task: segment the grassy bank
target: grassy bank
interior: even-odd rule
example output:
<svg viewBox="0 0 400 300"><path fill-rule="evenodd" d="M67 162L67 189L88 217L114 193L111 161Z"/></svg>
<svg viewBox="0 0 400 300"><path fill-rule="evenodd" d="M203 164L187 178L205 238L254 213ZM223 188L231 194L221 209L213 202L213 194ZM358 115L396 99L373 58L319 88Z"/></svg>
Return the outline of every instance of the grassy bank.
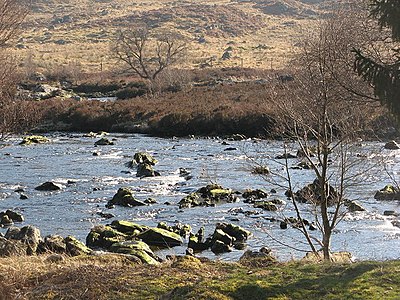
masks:
<svg viewBox="0 0 400 300"><path fill-rule="evenodd" d="M61 261L55 262L44 256L34 257L0 258L1 273L0 278L0 299L175 299L341 299L399 299L400 291L400 261L372 262L362 262L351 264L309 264L294 262L273 264L257 261L242 263L203 262L191 257L177 258L157 266L134 265L126 258L113 256L65 258Z"/></svg>

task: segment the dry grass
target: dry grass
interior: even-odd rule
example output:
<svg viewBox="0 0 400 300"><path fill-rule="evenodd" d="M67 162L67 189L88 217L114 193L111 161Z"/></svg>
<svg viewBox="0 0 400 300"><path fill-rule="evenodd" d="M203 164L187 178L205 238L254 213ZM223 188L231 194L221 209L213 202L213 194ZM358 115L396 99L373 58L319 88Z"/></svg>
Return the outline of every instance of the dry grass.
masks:
<svg viewBox="0 0 400 300"><path fill-rule="evenodd" d="M296 52L296 43L302 34L303 28L310 28L316 24L315 19L293 16L282 16L270 15L255 6L255 2L209 1L186 1L182 2L149 0L135 1L120 0L111 2L70 0L61 2L36 2L30 15L27 20L19 40L19 49L14 50L23 62L29 57L37 70L42 71L78 62L83 65L83 70L90 73L102 70L112 70L118 67L109 50L110 44L117 29L128 27L137 22L145 22L157 27L157 30L169 30L178 31L188 38L190 51L187 60L182 66L189 68L196 68L203 64L212 60L212 66L223 67L239 66L265 68L280 68L287 62L292 53ZM232 48L232 59L222 61L221 56L228 47ZM204 37L207 43L198 43L198 37ZM61 41L66 44L56 44ZM59 23L63 18L67 19Z"/></svg>

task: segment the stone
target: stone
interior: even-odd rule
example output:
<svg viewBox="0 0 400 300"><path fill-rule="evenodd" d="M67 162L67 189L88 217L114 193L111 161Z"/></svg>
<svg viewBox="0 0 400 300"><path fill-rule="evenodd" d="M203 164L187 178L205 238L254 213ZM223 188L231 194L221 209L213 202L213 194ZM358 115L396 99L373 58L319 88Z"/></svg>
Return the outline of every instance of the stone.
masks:
<svg viewBox="0 0 400 300"><path fill-rule="evenodd" d="M384 145L384 149L391 150L396 150L400 149L400 145L395 141L393 140L388 142Z"/></svg>
<svg viewBox="0 0 400 300"><path fill-rule="evenodd" d="M27 200L28 198L28 196L26 194L22 193L20 195L20 200Z"/></svg>
<svg viewBox="0 0 400 300"><path fill-rule="evenodd" d="M99 225L94 227L93 227L89 233L86 238L86 246L93 248L99 248L106 249L110 248L112 244L123 241L127 239L128 235L118 231L109 226Z"/></svg>
<svg viewBox="0 0 400 300"><path fill-rule="evenodd" d="M400 190L392 185L386 185L385 187L375 193L374 198L377 200L388 200L386 201L395 200L400 200Z"/></svg>
<svg viewBox="0 0 400 300"><path fill-rule="evenodd" d="M69 236L64 239L66 245L67 253L72 256L87 255L89 255L92 251L91 249L74 237L73 236Z"/></svg>
<svg viewBox="0 0 400 300"><path fill-rule="evenodd" d="M319 204L321 200L321 196L319 190L320 190L319 183L318 179L315 179L313 183L307 185L301 189L297 191L294 195L295 200L302 203L306 203ZM332 186L328 185L327 184L327 188L329 188L328 205L329 206L333 205L337 202L339 198L339 194L338 193ZM286 191L285 195L290 196L290 191Z"/></svg>
<svg viewBox="0 0 400 300"><path fill-rule="evenodd" d="M384 211L383 215L386 216L396 216L394 217L400 216L398 215L400 214L395 211L391 210L387 210L385 211Z"/></svg>
<svg viewBox="0 0 400 300"><path fill-rule="evenodd" d="M363 211L367 211L366 210L361 204L356 201L345 201L344 204L347 208L349 212Z"/></svg>
<svg viewBox="0 0 400 300"><path fill-rule="evenodd" d="M259 208L263 209L267 211L277 211L278 209L278 207L271 201L258 201L253 204L254 208Z"/></svg>
<svg viewBox="0 0 400 300"><path fill-rule="evenodd" d="M209 244L202 241L198 236L191 234L189 238L188 247L189 248L193 249L194 252L198 252L203 251L209 248L210 246Z"/></svg>
<svg viewBox="0 0 400 300"><path fill-rule="evenodd" d="M35 187L35 190L42 191L53 191L60 190L61 188L60 186L52 182L45 182L39 186Z"/></svg>
<svg viewBox="0 0 400 300"><path fill-rule="evenodd" d="M246 199L247 200L256 200L266 198L268 197L268 193L261 189L252 190L248 189L243 192L242 197ZM251 203L249 201L245 203Z"/></svg>
<svg viewBox="0 0 400 300"><path fill-rule="evenodd" d="M232 246L234 241L236 240L236 239L226 233L222 230L220 229L216 229L212 237L212 243L215 243L215 241L220 241L229 246Z"/></svg>
<svg viewBox="0 0 400 300"><path fill-rule="evenodd" d="M239 262L242 265L249 267L263 267L271 265L277 263L277 259L272 254L272 250L266 247L262 247L259 251L255 251L249 250L245 251L244 254L240 257Z"/></svg>
<svg viewBox="0 0 400 300"><path fill-rule="evenodd" d="M13 240L9 240L3 237L0 237L0 257L19 256L26 255L27 253L27 246L23 243L19 241Z"/></svg>
<svg viewBox="0 0 400 300"><path fill-rule="evenodd" d="M67 252L66 244L64 239L62 236L58 235L49 235L44 238L44 239L39 245L37 251L39 253L51 252L52 253L59 253L63 254Z"/></svg>
<svg viewBox="0 0 400 300"><path fill-rule="evenodd" d="M246 241L248 237L252 235L250 231L248 231L237 225L226 223L218 223L216 227L216 229L220 229L224 232L233 237L239 242L244 241Z"/></svg>
<svg viewBox="0 0 400 300"><path fill-rule="evenodd" d="M43 136L31 135L33 136L28 136L23 138L23 140L18 144L20 145L24 145L39 144L48 143L49 141L49 139Z"/></svg>
<svg viewBox="0 0 400 300"><path fill-rule="evenodd" d="M105 206L110 207L114 205L118 205L128 207L140 206L144 206L147 204L143 202L134 198L132 190L128 188L124 187L123 188L119 188L117 192L110 201L108 201L107 205Z"/></svg>
<svg viewBox="0 0 400 300"><path fill-rule="evenodd" d="M99 139L99 140L95 142L95 146L110 145L114 145L114 142L113 142L106 138L103 138Z"/></svg>
<svg viewBox="0 0 400 300"><path fill-rule="evenodd" d="M111 227L116 230L122 233L130 235L137 235L149 229L149 227L147 226L140 225L132 222L121 220L116 220L111 223Z"/></svg>
<svg viewBox="0 0 400 300"><path fill-rule="evenodd" d="M151 245L163 247L171 247L178 246L182 245L183 241L181 237L177 234L160 228L149 228L149 229L138 235L137 237L142 240L149 245Z"/></svg>
<svg viewBox="0 0 400 300"><path fill-rule="evenodd" d="M0 221L0 225L3 226L12 226L14 223L10 217L7 215L5 214L1 216Z"/></svg>
<svg viewBox="0 0 400 300"><path fill-rule="evenodd" d="M11 211L12 210L8 210L5 212L5 216L6 215L14 222L23 222L24 220L24 219L23 215L17 212ZM0 214L1 216L1 212Z"/></svg>
<svg viewBox="0 0 400 300"><path fill-rule="evenodd" d="M155 265L159 264L159 259L153 252L147 244L141 241L125 241L123 242L115 243L111 246L110 251L116 253L121 253L131 255L139 258L142 263L151 265Z"/></svg>
<svg viewBox="0 0 400 300"><path fill-rule="evenodd" d="M35 253L37 249L39 244L42 240L40 234L40 230L35 227L34 227L30 225L20 228L14 227L10 227L6 233L4 237L10 240L16 240L20 241L24 244L26 245L26 254L31 255Z"/></svg>
<svg viewBox="0 0 400 300"><path fill-rule="evenodd" d="M144 152L139 152L134 154L134 161L138 164L144 164L153 165L153 166L159 162L152 156L148 153Z"/></svg>
<svg viewBox="0 0 400 300"><path fill-rule="evenodd" d="M211 246L211 251L216 254L226 253L227 252L231 252L232 250L232 248L228 245L218 240Z"/></svg>
<svg viewBox="0 0 400 300"><path fill-rule="evenodd" d="M137 167L136 177L142 177L140 178L147 177L151 177L160 176L160 173L154 170L152 166L152 165L144 163L140 164L138 164Z"/></svg>

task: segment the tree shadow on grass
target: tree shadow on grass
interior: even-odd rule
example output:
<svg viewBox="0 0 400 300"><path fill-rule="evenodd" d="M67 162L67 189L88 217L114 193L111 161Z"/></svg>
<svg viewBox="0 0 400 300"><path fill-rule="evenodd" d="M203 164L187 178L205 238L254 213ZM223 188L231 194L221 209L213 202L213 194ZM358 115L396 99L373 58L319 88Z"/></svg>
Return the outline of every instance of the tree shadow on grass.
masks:
<svg viewBox="0 0 400 300"><path fill-rule="evenodd" d="M329 295L329 299L343 299L344 296L347 299L363 299L362 295L358 295L349 290L349 286L357 279L365 273L370 271L376 268L376 264L372 263L346 267L340 266L330 266L326 273L321 272L317 278L311 278L306 274L307 268L303 269L303 273L301 278L287 279L289 283L276 284L271 286L265 287L253 283L239 286L230 296L236 300L246 300L250 299L255 300L268 299L272 297L279 297L291 299L321 299ZM268 282L268 276L263 281ZM311 276L315 274L310 270Z"/></svg>

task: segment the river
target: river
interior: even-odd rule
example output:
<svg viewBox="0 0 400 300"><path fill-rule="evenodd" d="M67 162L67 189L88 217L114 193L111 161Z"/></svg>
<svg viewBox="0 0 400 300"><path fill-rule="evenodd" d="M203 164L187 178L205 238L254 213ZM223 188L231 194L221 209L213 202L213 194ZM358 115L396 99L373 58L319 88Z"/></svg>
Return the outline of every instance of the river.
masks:
<svg viewBox="0 0 400 300"><path fill-rule="evenodd" d="M117 219L129 220L141 224L153 226L162 221L172 225L176 222L190 224L195 232L203 225L206 229L206 234L212 234L217 222L230 222L241 226L254 233L247 243L247 249L257 250L264 246L271 248L276 256L282 260L301 257L305 254L282 244L287 244L300 249L309 250L299 232L292 228L281 230L278 222L269 222L270 217L278 218L294 215L290 202L282 212L270 212L256 209L242 201L213 207L202 207L180 210L177 204L185 195L211 182L220 184L224 187L240 191L259 188L269 191L274 188L277 192L271 198L279 198L287 201L284 195L285 188L250 172L255 165L250 158L262 164L268 164L272 171L283 174L283 166L272 158L283 153L283 142L250 140L223 143L223 139L190 139L178 138L168 139L137 135L113 134L107 137L116 143L111 146L94 146L95 139L78 134L49 134L51 142L47 144L20 146L21 137L13 137L0 148L0 211L11 209L22 213L26 221L16 226L31 224L39 228L43 236L51 234L73 235L83 241L93 226L99 224L108 224ZM399 201L378 201L373 198L375 192L390 182L389 174L399 175L400 151L383 150L382 143L369 142L357 145L349 155L351 161L354 165L352 169L354 176L348 197L361 203L367 211L347 214L336 228L332 237L332 250L350 251L356 259L370 260L400 259L400 229L391 223L396 217L384 216L383 211L390 210L400 212ZM152 196L159 203L148 206L132 208L118 207L108 210L105 205L119 187L131 187L140 201ZM162 176L142 179L135 177L136 172L125 165L138 151L148 151L160 162L154 167ZM291 170L295 191L316 178L311 170ZM236 260L244 253L240 249L232 252L216 256L209 250L199 254L213 259ZM60 191L52 192L35 191L35 187L46 181L52 181L63 186ZM190 171L192 178L187 180L179 175L179 167ZM98 215L99 211L115 214L114 218L106 220ZM174 254L184 254L185 246L166 250ZM29 199L20 200L17 188L22 188ZM310 204L300 204L301 210L310 211ZM289 164L296 165L296 159L291 159ZM253 210L258 214L245 214ZM384 171L385 165L389 167L389 172ZM312 218L311 213L306 213L307 218ZM0 232L5 232L7 228L0 228ZM283 186L285 181L278 180Z"/></svg>

